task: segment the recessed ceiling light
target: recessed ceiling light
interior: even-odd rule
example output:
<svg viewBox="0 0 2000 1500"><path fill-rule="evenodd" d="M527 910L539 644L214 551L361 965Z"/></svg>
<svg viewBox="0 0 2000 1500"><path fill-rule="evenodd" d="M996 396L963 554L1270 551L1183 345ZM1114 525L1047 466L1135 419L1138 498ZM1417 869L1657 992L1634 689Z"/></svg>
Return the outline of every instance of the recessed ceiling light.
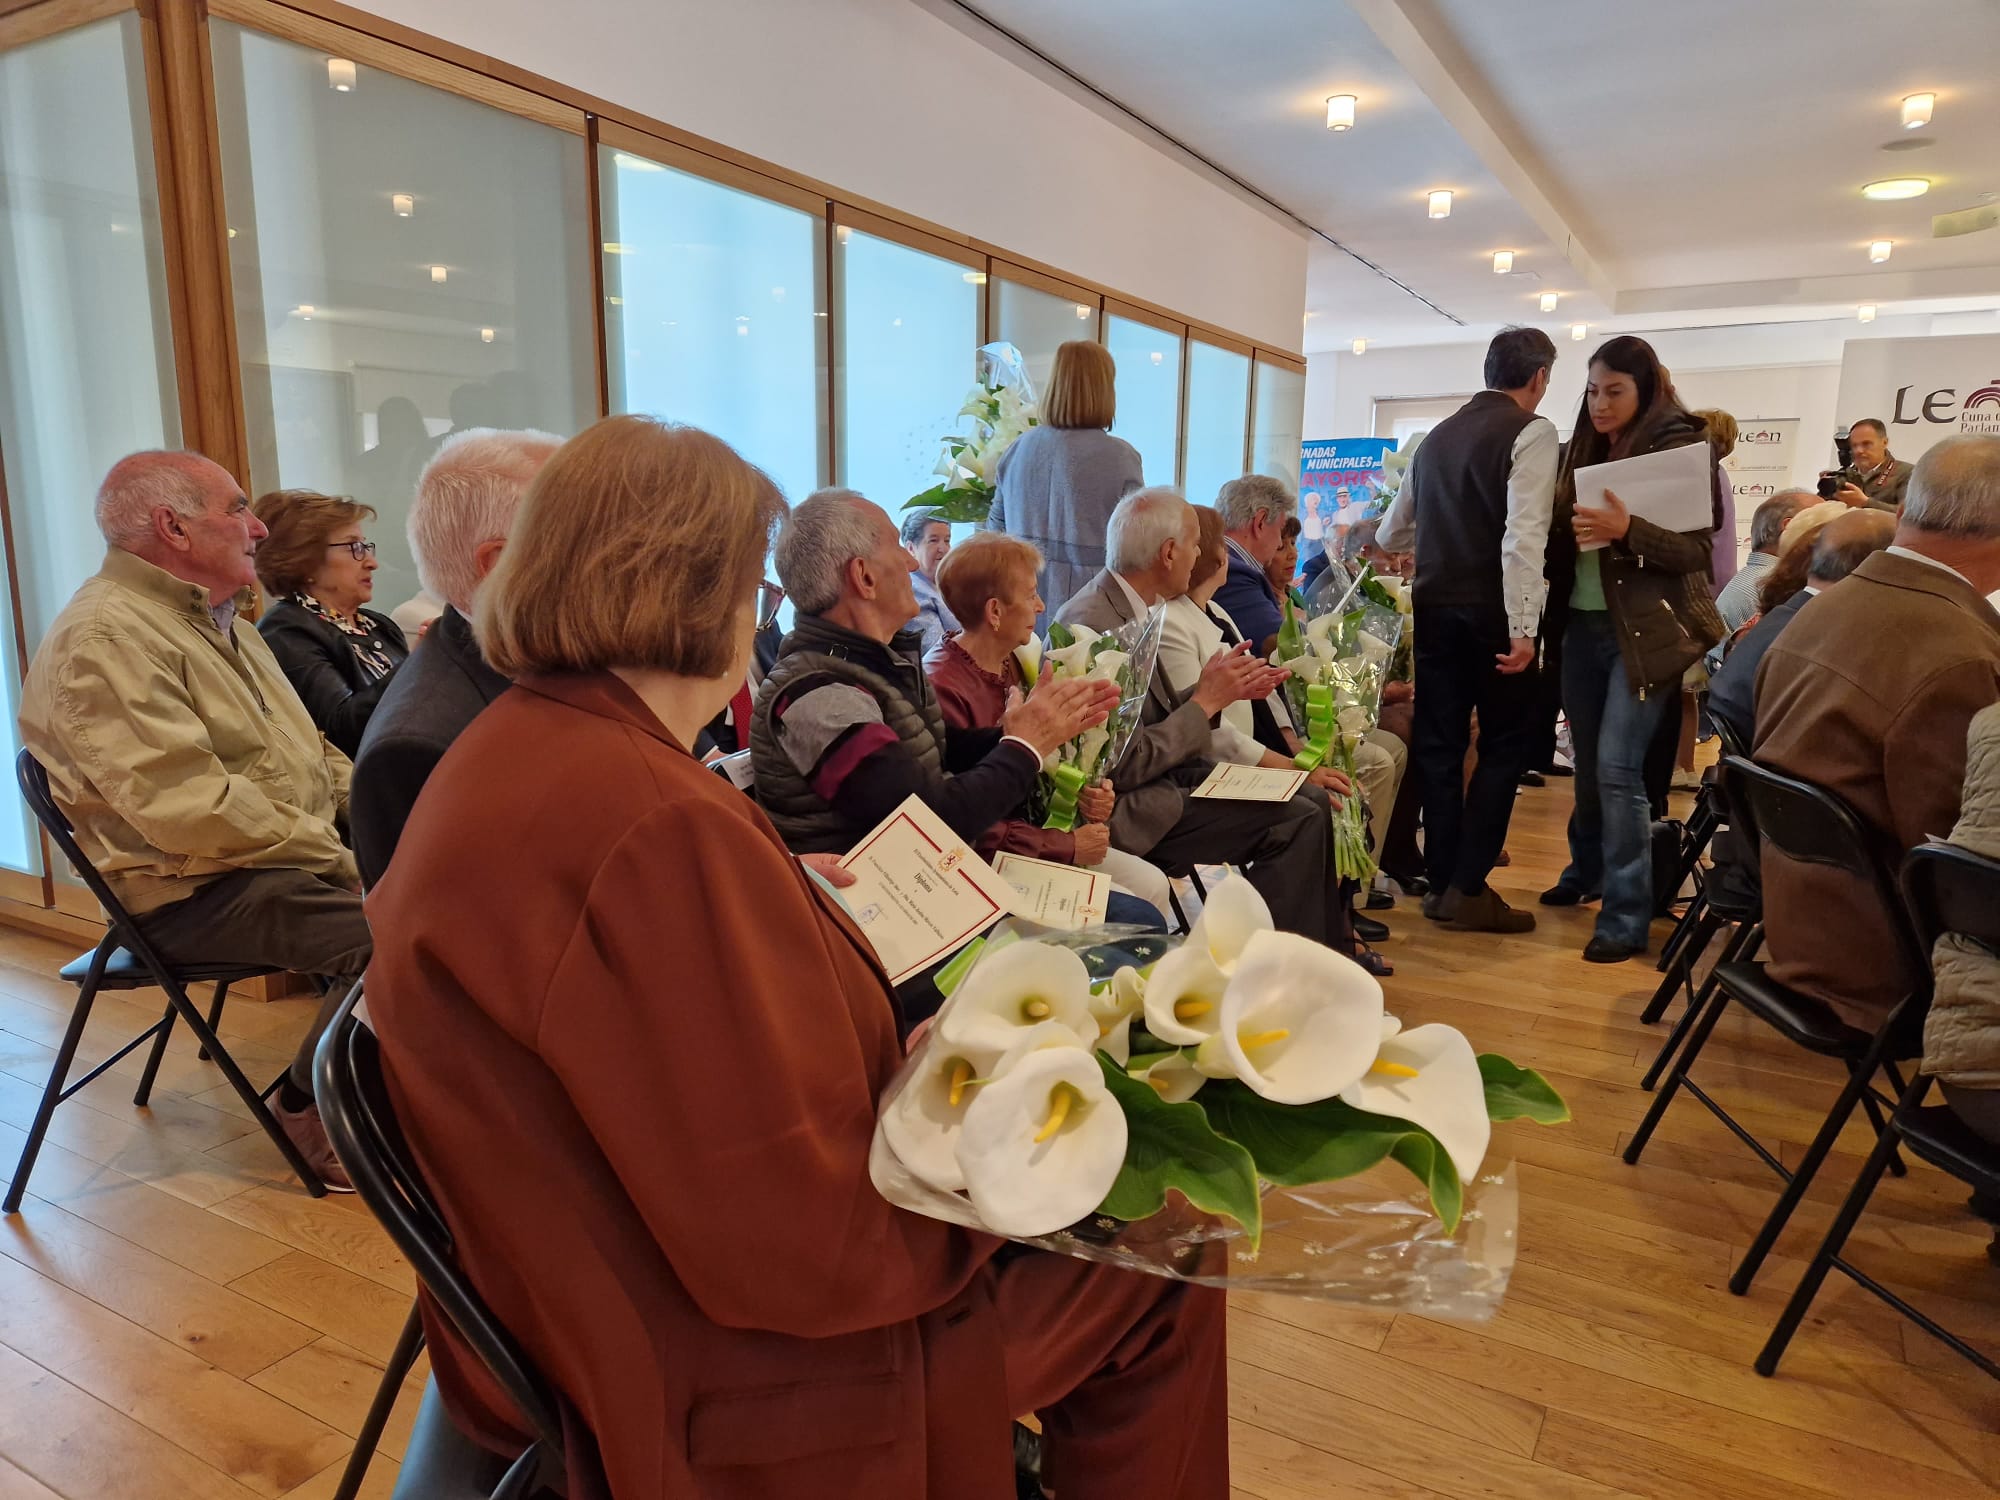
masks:
<svg viewBox="0 0 2000 1500"><path fill-rule="evenodd" d="M1864 197L1874 200L1896 200L1914 198L1926 194L1932 184L1929 178L1890 178L1867 183L1861 190Z"/></svg>
<svg viewBox="0 0 2000 1500"><path fill-rule="evenodd" d="M1931 122L1936 97L1934 93L1926 92L1909 95L1902 100L1901 113L1902 123L1905 129L1921 128Z"/></svg>
<svg viewBox="0 0 2000 1500"><path fill-rule="evenodd" d="M1355 122L1356 96L1345 94L1330 96L1326 99L1327 111L1327 128L1332 131L1341 132L1351 129Z"/></svg>
<svg viewBox="0 0 2000 1500"><path fill-rule="evenodd" d="M310 304L301 304L295 310L296 314L303 320L311 321L316 311L315 306Z"/></svg>
<svg viewBox="0 0 2000 1500"><path fill-rule="evenodd" d="M397 217L412 217L414 208L414 200L413 195L406 193L393 193L392 198L392 210Z"/></svg>
<svg viewBox="0 0 2000 1500"><path fill-rule="evenodd" d="M982 271L973 270L963 273L962 280L968 284L975 285L984 285L987 280L987 274Z"/></svg>
<svg viewBox="0 0 2000 1500"><path fill-rule="evenodd" d="M496 333L494 329L490 327L483 327L480 331L480 338L483 343L491 344L495 341Z"/></svg>
<svg viewBox="0 0 2000 1500"><path fill-rule="evenodd" d="M1435 220L1450 217L1453 195L1450 190L1435 190L1428 193L1428 217Z"/></svg>
<svg viewBox="0 0 2000 1500"><path fill-rule="evenodd" d="M444 284L447 280L447 268L442 265L432 265L430 269L430 279L435 284Z"/></svg>
<svg viewBox="0 0 2000 1500"><path fill-rule="evenodd" d="M330 56L327 62L328 85L336 92L346 93L354 91L357 79L356 65L352 60Z"/></svg>
<svg viewBox="0 0 2000 1500"><path fill-rule="evenodd" d="M1352 341L1351 349L1354 355L1363 355L1367 350L1368 345L1366 338L1357 338Z"/></svg>
<svg viewBox="0 0 2000 1500"><path fill-rule="evenodd" d="M1555 292L1545 292L1541 294L1539 305L1542 312L1549 313L1556 311L1559 304L1559 294Z"/></svg>
<svg viewBox="0 0 2000 1500"><path fill-rule="evenodd" d="M1149 357L1151 363L1157 366L1163 364L1165 354L1161 351L1152 351Z"/></svg>
<svg viewBox="0 0 2000 1500"><path fill-rule="evenodd" d="M609 255L623 255L628 253L628 248L621 242L605 242L602 247L604 252Z"/></svg>
<svg viewBox="0 0 2000 1500"><path fill-rule="evenodd" d="M615 152L613 161L620 169L642 172L662 172L669 170L662 164L626 152Z"/></svg>
<svg viewBox="0 0 2000 1500"><path fill-rule="evenodd" d="M1513 251L1501 251L1494 254L1492 266L1494 273L1503 275L1512 273L1514 256Z"/></svg>
<svg viewBox="0 0 2000 1500"><path fill-rule="evenodd" d="M1570 335L1572 341L1583 341L1587 336L1587 325L1583 323L1572 324Z"/></svg>
<svg viewBox="0 0 2000 1500"><path fill-rule="evenodd" d="M1876 319L1877 307L1872 304L1863 304L1857 308L1857 319L1863 323L1871 323Z"/></svg>
<svg viewBox="0 0 2000 1500"><path fill-rule="evenodd" d="M843 246L849 243L852 231L851 226L842 225L836 227L836 238L838 243Z"/></svg>
<svg viewBox="0 0 2000 1500"><path fill-rule="evenodd" d="M1086 305L1078 303L1075 307L1076 314L1079 320L1086 320L1092 315L1093 309Z"/></svg>
<svg viewBox="0 0 2000 1500"><path fill-rule="evenodd" d="M1892 253L1893 243L1887 240L1871 242L1869 249L1869 260L1873 263L1879 264L1888 261Z"/></svg>

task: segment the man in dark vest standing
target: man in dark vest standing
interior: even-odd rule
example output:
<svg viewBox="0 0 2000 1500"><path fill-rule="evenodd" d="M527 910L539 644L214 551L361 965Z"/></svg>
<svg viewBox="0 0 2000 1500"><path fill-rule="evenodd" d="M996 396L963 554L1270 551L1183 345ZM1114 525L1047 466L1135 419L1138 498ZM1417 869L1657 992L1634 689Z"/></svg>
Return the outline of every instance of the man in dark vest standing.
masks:
<svg viewBox="0 0 2000 1500"><path fill-rule="evenodd" d="M1423 914L1464 931L1524 932L1534 928L1533 915L1510 908L1486 882L1508 832L1516 786L1537 737L1540 696L1534 646L1547 589L1543 571L1560 445L1554 425L1534 413L1546 393L1557 350L1539 329L1511 326L1494 336L1485 358L1485 389L1425 436L1399 494L1381 520L1377 542L1391 552L1415 551L1414 646L1417 684L1412 762L1420 779L1429 890ZM1477 767L1468 785L1462 772L1475 709L1479 727Z"/></svg>

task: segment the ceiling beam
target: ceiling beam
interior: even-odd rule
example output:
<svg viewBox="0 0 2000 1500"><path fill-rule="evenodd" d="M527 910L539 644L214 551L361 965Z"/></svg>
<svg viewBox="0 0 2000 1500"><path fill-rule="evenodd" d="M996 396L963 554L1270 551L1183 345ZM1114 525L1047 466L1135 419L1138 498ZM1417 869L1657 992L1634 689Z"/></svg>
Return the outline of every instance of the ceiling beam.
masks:
<svg viewBox="0 0 2000 1500"><path fill-rule="evenodd" d="M1517 204L1559 249L1578 276L1608 305L1615 305L1619 293L1611 268L1601 262L1572 228L1569 215L1560 209L1538 163L1473 61L1466 55L1430 0L1348 0L1349 4Z"/></svg>
<svg viewBox="0 0 2000 1500"><path fill-rule="evenodd" d="M1874 303L1885 307L1906 302L2000 296L2000 265L1899 272L1875 271L1837 276L1774 279L1741 283L1629 289L1619 293L1613 306L1618 315L1643 315L1745 308L1841 306Z"/></svg>

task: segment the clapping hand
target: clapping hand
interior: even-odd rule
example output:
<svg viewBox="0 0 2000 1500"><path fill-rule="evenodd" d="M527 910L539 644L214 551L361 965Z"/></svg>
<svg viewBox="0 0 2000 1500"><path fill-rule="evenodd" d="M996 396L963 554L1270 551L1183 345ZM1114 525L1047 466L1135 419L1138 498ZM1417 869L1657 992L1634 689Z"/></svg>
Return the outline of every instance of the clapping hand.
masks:
<svg viewBox="0 0 2000 1500"><path fill-rule="evenodd" d="M1005 712L1001 727L1006 735L1018 737L1034 747L1043 758L1084 731L1102 724L1121 700L1118 684L1100 679L1046 678L1027 699Z"/></svg>

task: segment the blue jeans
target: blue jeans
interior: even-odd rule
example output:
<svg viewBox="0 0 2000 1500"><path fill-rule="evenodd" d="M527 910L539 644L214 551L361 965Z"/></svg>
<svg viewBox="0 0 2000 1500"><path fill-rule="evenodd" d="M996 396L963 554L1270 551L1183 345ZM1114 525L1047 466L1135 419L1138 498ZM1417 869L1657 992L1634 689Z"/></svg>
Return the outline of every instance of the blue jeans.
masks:
<svg viewBox="0 0 2000 1500"><path fill-rule="evenodd" d="M1643 951L1647 944L1654 903L1650 842L1652 814L1644 777L1647 748L1668 714L1679 709L1678 689L1637 697L1630 688L1609 612L1573 610L1564 639L1563 702L1571 727L1575 759L1575 806L1568 828L1571 862L1560 881L1581 891L1603 891L1596 936Z"/></svg>

